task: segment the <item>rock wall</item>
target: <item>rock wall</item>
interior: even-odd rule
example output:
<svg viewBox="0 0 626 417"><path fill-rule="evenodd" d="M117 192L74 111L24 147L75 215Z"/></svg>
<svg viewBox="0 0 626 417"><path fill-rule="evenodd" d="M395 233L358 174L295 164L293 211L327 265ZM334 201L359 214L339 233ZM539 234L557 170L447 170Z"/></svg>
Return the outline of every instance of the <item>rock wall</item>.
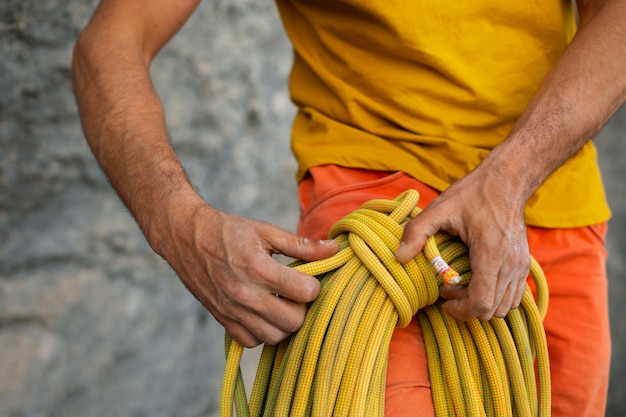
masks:
<svg viewBox="0 0 626 417"><path fill-rule="evenodd" d="M609 305L611 324L612 346L612 358L609 397L606 416L611 417L626 416L626 398L624 394L626 390L626 323L623 319L626 315L626 281L624 277L626 273L626 233L626 180L626 106L622 106L620 110L598 136L595 142L598 148L598 158L601 165L608 200L612 210L613 216L609 224L609 230L607 238L607 246L609 257L607 264L609 283Z"/></svg>
<svg viewBox="0 0 626 417"><path fill-rule="evenodd" d="M0 3L0 415L10 417L197 416L216 415L223 364L222 329L185 289L165 263L151 251L133 221L98 168L84 140L77 117L71 86L70 56L75 39L94 9L97 1L59 0L6 0ZM203 2L185 27L161 53L153 68L153 76L167 112L168 130L191 179L204 197L218 208L244 216L273 222L288 230L294 230L298 212L293 176L295 167L287 146L293 110L285 86L292 55L272 3L243 0ZM623 112L611 121L598 143L615 216L608 246L613 256L609 262L614 340L614 362L609 411L615 416L626 414L623 396L626 355L623 299L626 295L623 254L626 242L622 229L626 213L623 156L626 116Z"/></svg>
<svg viewBox="0 0 626 417"><path fill-rule="evenodd" d="M95 8L97 1L3 1L0 6L0 246L0 416L195 416L216 414L223 364L223 330L183 287L168 266L151 250L97 166L80 130L71 85L70 55L76 37ZM291 53L272 2L234 1L204 2L182 32L162 52L154 66L153 75L168 115L168 128L190 177L205 198L221 209L249 217L271 221L293 231L297 217L294 178L295 165L288 152L289 130L293 110L284 83L291 63Z"/></svg>

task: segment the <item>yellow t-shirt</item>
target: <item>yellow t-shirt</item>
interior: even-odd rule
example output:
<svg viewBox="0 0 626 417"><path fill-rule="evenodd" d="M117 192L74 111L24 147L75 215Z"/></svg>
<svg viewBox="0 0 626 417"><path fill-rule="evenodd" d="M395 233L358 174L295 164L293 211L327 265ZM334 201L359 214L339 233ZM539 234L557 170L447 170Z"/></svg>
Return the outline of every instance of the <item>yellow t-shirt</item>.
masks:
<svg viewBox="0 0 626 417"><path fill-rule="evenodd" d="M292 132L292 148L299 164L297 178L302 179L309 167L327 164L391 171L402 171L439 190L443 190L475 167L490 150L504 140L550 68L562 53L575 33L575 16L570 1L548 0L528 0L517 2L494 0L457 1L422 0L277 0L286 31L296 51L290 81L291 96L298 109ZM590 140L582 150L550 177L527 202L526 223L544 227L571 227L589 225L607 220L610 214L605 198L593 144Z"/></svg>

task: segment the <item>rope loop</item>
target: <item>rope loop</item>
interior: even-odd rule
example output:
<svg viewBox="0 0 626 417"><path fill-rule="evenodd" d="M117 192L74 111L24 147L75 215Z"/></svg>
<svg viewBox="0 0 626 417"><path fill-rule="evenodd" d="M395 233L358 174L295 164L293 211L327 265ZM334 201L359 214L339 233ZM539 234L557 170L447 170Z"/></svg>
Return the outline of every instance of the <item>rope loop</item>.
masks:
<svg viewBox="0 0 626 417"><path fill-rule="evenodd" d="M225 339L227 359L222 388L220 416L233 416L233 402L238 416L321 416L384 415L386 367L390 342L395 328L406 326L416 316L422 331L436 415L498 416L527 415L546 417L550 416L550 378L546 339L542 323L547 307L547 285L540 267L533 258L530 273L537 287L536 303L527 285L520 308L511 311L506 318L494 318L487 322L474 319L461 323L444 314L438 288L448 282L466 286L471 278L468 248L460 239L441 232L429 237L422 252L404 265L394 260L405 224L420 213L418 191L408 190L393 200L371 200L336 223L328 234L339 243L339 251L329 258L312 262L295 261L290 267L320 278L321 292L308 310L300 330L276 346L264 345L250 399L248 403L239 364L244 349L227 334Z"/></svg>
<svg viewBox="0 0 626 417"><path fill-rule="evenodd" d="M347 234L349 243L355 254L383 288L392 301L398 314L398 328L407 326L417 311L436 302L439 297L439 287L447 278L459 276L448 264L464 254L461 250L451 253L453 257L443 258L436 242L448 246L453 239L449 236L428 239L428 251L403 265L395 260L395 253L399 246L404 224L422 211L417 207L420 194L414 190L407 190L393 200L372 200L366 203L359 209L347 215L333 226L329 233L329 238L336 238L342 234Z"/></svg>

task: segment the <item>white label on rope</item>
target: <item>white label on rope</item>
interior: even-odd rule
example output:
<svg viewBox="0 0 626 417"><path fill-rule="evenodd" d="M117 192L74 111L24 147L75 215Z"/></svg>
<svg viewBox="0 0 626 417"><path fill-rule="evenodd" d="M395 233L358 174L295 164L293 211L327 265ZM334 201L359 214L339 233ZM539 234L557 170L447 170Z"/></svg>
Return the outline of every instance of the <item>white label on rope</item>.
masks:
<svg viewBox="0 0 626 417"><path fill-rule="evenodd" d="M450 268L449 266L441 256L436 256L431 262L431 263L435 268L440 275L441 275Z"/></svg>
<svg viewBox="0 0 626 417"><path fill-rule="evenodd" d="M451 269L449 265L443 260L441 256L437 256L430 262L435 268L440 276L444 277L444 282L446 281L452 284L457 284L461 281L461 277L457 275L451 276L453 277L446 278L445 274Z"/></svg>

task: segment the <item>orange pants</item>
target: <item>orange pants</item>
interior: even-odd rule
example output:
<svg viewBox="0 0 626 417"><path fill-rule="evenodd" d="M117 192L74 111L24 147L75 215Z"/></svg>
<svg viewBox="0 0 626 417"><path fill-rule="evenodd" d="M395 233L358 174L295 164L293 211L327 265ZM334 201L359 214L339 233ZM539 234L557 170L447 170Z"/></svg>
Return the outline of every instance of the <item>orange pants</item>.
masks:
<svg viewBox="0 0 626 417"><path fill-rule="evenodd" d="M544 323L546 331L551 365L552 385L552 413L553 417L592 416L604 416L610 361L610 335L609 331L607 282L605 269L606 253L604 242L606 223L594 226L569 229L549 229L528 227L527 232L531 252L544 270L550 290L549 308ZM417 189L421 194L419 206L423 208L440 193L403 173L391 173L327 166L312 168L300 186L301 217L298 228L299 234L313 238L325 238L330 227L344 215L356 209L364 202L374 198L393 198L409 188ZM386 416L434 416L424 345L417 319L413 319L409 326L395 331L390 345L385 406Z"/></svg>

